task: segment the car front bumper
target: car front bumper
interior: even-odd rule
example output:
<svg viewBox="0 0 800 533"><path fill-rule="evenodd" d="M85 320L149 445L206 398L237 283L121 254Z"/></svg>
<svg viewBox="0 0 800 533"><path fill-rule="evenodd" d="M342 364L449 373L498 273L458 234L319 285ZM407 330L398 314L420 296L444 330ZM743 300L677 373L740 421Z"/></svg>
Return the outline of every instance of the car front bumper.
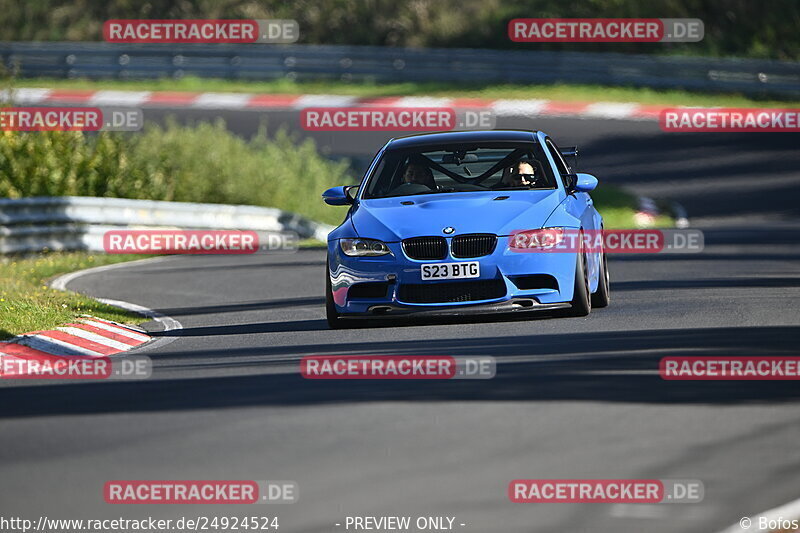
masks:
<svg viewBox="0 0 800 533"><path fill-rule="evenodd" d="M464 259L449 256L442 260L427 261L410 259L405 255L400 242L387 243L393 254L377 257L349 257L342 253L337 239L328 242L329 272L336 310L343 318L364 316L369 317L408 315L456 315L535 311L569 307L574 286L576 259L575 253L557 252L519 252L508 250L508 237L499 237L494 252L483 257ZM463 282L488 282L498 289L492 298L454 301L431 301L423 303L404 299L403 285L414 285L417 292L428 287L435 291L434 285ZM481 265L479 278L451 280L422 281L421 269L424 264L442 263L456 263L476 261ZM553 286L521 288L525 280L538 276L551 276L554 281ZM353 288L362 284L371 284L382 294L360 294Z"/></svg>

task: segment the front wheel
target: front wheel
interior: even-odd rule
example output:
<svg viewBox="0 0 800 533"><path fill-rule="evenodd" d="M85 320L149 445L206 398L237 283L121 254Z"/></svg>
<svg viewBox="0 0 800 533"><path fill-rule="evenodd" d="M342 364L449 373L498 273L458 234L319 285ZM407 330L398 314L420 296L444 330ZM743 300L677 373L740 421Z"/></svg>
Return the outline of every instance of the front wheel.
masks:
<svg viewBox="0 0 800 533"><path fill-rule="evenodd" d="M598 276L598 288L591 298L592 307L599 308L603 308L608 306L610 301L610 279L605 250L602 254L600 267L601 269Z"/></svg>
<svg viewBox="0 0 800 533"><path fill-rule="evenodd" d="M592 302L589 285L588 264L586 260L585 254L582 250L577 254L573 298L570 303L571 307L560 312L557 316L574 317L582 317L587 316L591 312Z"/></svg>

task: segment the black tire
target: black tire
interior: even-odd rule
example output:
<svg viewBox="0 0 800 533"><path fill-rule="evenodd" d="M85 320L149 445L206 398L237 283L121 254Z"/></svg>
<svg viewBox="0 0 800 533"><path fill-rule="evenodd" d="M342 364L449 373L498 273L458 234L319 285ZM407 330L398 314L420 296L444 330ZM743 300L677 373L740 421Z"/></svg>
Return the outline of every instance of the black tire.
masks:
<svg viewBox="0 0 800 533"><path fill-rule="evenodd" d="M592 305L592 301L589 287L587 262L584 251L582 249L577 255L573 297L570 303L572 308L562 310L556 315L567 317L583 317L590 314Z"/></svg>
<svg viewBox="0 0 800 533"><path fill-rule="evenodd" d="M610 301L610 279L606 254L604 250L601 259L601 264L597 291L591 296L591 303L593 308L603 308L608 306Z"/></svg>

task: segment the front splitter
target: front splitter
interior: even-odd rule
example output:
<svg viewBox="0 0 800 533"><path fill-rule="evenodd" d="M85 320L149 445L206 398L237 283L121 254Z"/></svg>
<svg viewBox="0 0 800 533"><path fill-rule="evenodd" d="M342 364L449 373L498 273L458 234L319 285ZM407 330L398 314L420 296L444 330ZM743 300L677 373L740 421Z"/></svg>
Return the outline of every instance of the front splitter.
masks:
<svg viewBox="0 0 800 533"><path fill-rule="evenodd" d="M498 303L478 304L459 306L445 306L422 309L392 304L380 304L369 307L367 313L356 315L339 315L343 319L372 319L401 317L426 317L459 316L507 313L534 312L570 308L570 303L561 303L543 304L529 298L517 298Z"/></svg>

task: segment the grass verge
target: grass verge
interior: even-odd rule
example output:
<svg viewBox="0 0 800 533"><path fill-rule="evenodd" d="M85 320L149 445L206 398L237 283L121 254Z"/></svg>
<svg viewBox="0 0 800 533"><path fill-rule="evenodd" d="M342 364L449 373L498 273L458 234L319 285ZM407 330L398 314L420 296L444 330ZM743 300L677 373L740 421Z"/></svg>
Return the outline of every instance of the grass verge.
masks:
<svg viewBox="0 0 800 533"><path fill-rule="evenodd" d="M84 252L57 252L28 257L8 257L0 259L0 340L33 331L48 329L70 322L83 313L127 324L140 324L149 320L140 316L99 302L91 298L73 293L52 289L47 286L47 281L58 275L87 268L143 258L144 256L122 255L97 255Z"/></svg>
<svg viewBox="0 0 800 533"><path fill-rule="evenodd" d="M35 78L17 79L14 84L22 87L64 89L111 90L187 91L196 92L227 92L273 94L311 94L318 93L347 95L363 97L402 96L428 96L503 99L546 99L563 101L610 102L633 102L656 105L743 107L788 107L800 105L798 100L778 100L760 99L732 93L711 93L680 90L664 90L619 86L551 84L547 85L424 83L409 82L381 84L365 82L316 81L298 82L288 80L258 81L211 79L185 77L177 80L166 78L150 80L100 80Z"/></svg>

